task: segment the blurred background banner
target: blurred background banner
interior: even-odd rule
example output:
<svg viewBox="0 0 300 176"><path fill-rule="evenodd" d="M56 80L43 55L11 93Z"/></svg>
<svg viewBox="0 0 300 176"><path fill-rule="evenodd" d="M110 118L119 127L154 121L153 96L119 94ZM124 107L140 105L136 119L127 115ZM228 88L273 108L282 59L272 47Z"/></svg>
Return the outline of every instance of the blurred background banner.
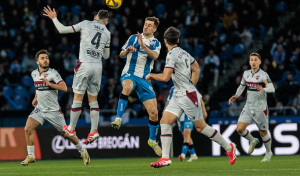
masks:
<svg viewBox="0 0 300 176"><path fill-rule="evenodd" d="M26 141L25 139L24 128L0 128L0 160L22 160L27 156ZM35 156L37 160L41 159L41 154L39 140L39 139L35 130L34 132L35 138Z"/></svg>

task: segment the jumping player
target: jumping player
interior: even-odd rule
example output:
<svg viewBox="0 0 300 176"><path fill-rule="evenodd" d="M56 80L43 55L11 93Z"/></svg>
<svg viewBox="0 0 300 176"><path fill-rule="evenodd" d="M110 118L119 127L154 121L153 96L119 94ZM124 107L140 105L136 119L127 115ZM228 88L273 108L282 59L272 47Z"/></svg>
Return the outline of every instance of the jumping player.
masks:
<svg viewBox="0 0 300 176"><path fill-rule="evenodd" d="M268 114L267 97L267 93L271 93L275 92L274 87L267 73L260 69L261 60L261 56L257 53L251 53L249 57L249 62L251 69L244 72L241 83L236 92L236 94L229 99L229 104L236 100L243 92L246 86L247 88L247 100L238 120L237 126L237 130L238 134L245 138L250 142L250 146L248 152L250 155L254 150L255 146L259 143L258 139L253 137L246 127L254 120L259 130L260 135L262 139L266 149L266 154L261 162L269 162L273 154L271 150L271 137L268 133Z"/></svg>
<svg viewBox="0 0 300 176"><path fill-rule="evenodd" d="M78 136L70 136L65 134L62 129L65 124L66 126L65 120L63 114L60 109L58 101L58 90L67 92L67 87L65 83L62 79L59 73L54 69L49 68L49 54L47 50L40 50L36 55L36 59L38 68L31 73L34 83L36 91L35 97L32 102L32 104L35 108L29 116L26 123L25 129L25 133L27 148L28 155L25 160L20 163L25 166L31 163L35 162L34 147L35 138L34 135L34 130L39 126L43 124L45 120L54 126L63 136L67 138L73 143L80 153L82 158L85 165L88 165L90 161L89 155L86 149L82 147L82 145L77 137Z"/></svg>
<svg viewBox="0 0 300 176"><path fill-rule="evenodd" d="M199 65L191 55L176 45L179 43L180 31L173 27L169 27L164 34L164 40L165 44L168 49L168 55L167 53L166 64L163 73L159 74L154 74L150 73L146 78L149 82L152 79L166 82L170 80L171 76L175 87L172 99L164 111L163 116L160 122L161 130L162 153L162 157L156 162L151 163L151 167L158 168L171 165L171 161L169 156L170 150L170 146L172 139L172 131L171 126L182 113L185 113L194 124L195 127L198 132L203 134L222 146L225 150L230 160L230 164L234 164L236 160L236 148L235 144L227 142L217 130L206 124L204 120L200 101L202 96L197 90L195 86L198 81L200 72Z"/></svg>
<svg viewBox="0 0 300 176"><path fill-rule="evenodd" d="M99 138L98 128L99 116L99 106L97 100L97 96L100 89L102 73L102 56L104 59L108 59L110 50L110 43L111 35L106 26L108 22L109 14L107 10L101 10L94 16L94 20L92 21L85 20L75 25L69 26L64 26L58 21L55 9L52 10L49 6L44 7L44 15L50 18L53 22L60 34L80 32L81 34L80 47L79 60L77 61L77 65L74 71L74 78L72 88L73 88L74 96L73 103L71 107L70 120L70 125L65 125L63 130L71 136L75 136L75 129L77 122L82 110L82 102L85 92L87 91L89 101L91 121L91 129L86 140L83 142L87 144L90 143Z"/></svg>
<svg viewBox="0 0 300 176"><path fill-rule="evenodd" d="M117 115L115 121L111 123L113 128L119 129L121 125L122 116L124 112L128 102L128 97L132 91L136 91L140 101L142 102L146 109L149 115L149 123L148 123L150 134L148 142L148 145L153 148L153 149L157 155L161 156L161 149L156 142L156 138L159 126L158 120L158 116L156 96L151 83L146 81L145 77L149 74L153 67L154 62L158 57L160 53L161 45L159 41L154 37L154 32L156 31L159 24L159 19L155 17L147 17L145 21L142 34L131 35L130 37L123 47L120 53L120 58L127 58L126 64L122 72L121 81L123 89L120 96L118 104Z"/></svg>

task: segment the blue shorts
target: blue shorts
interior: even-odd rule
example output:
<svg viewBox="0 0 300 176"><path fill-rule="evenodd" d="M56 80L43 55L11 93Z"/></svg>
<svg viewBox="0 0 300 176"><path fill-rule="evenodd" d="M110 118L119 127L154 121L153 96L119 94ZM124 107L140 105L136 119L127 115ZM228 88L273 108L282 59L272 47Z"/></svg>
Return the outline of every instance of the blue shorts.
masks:
<svg viewBox="0 0 300 176"><path fill-rule="evenodd" d="M156 97L156 96L151 83L142 78L138 77L134 75L128 74L123 74L120 79L120 80L122 84L124 80L129 79L133 82L133 87L132 91L135 90L138 96L140 101L143 102L150 99L155 99Z"/></svg>
<svg viewBox="0 0 300 176"><path fill-rule="evenodd" d="M180 121L180 119L177 120L178 127L180 132L183 132L185 128L186 129L190 129L193 130L194 125L192 121L188 119L190 118L186 117L188 116L186 115L185 114L184 121Z"/></svg>

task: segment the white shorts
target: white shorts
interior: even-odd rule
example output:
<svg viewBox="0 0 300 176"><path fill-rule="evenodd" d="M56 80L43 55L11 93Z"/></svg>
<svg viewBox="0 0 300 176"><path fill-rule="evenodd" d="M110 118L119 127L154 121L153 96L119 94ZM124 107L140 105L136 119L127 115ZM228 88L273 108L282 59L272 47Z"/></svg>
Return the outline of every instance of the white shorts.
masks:
<svg viewBox="0 0 300 176"><path fill-rule="evenodd" d="M244 107L242 111L238 120L240 122L251 123L253 119L259 129L262 130L268 130L269 125L268 122L269 119L268 114L268 108L267 106L265 110L256 110L246 107Z"/></svg>
<svg viewBox="0 0 300 176"><path fill-rule="evenodd" d="M99 91L100 91L101 82L102 74L102 63L85 63L77 62L77 66L74 70L74 76L73 83L72 87L74 92L78 94L83 94L87 91L88 94L93 96L97 96Z"/></svg>
<svg viewBox="0 0 300 176"><path fill-rule="evenodd" d="M42 126L45 120L46 120L60 132L63 132L63 126L66 125L66 124L63 113L59 110L60 111L56 111L42 112L40 109L36 108L35 108L29 116L37 121L38 121Z"/></svg>
<svg viewBox="0 0 300 176"><path fill-rule="evenodd" d="M180 117L182 114L184 112L192 122L198 121L202 119L200 118L203 118L203 114L201 104L201 98L202 96L196 90L193 94L193 98L189 98L188 96L178 96L174 95L167 106L165 110L166 111L170 112L178 117Z"/></svg>

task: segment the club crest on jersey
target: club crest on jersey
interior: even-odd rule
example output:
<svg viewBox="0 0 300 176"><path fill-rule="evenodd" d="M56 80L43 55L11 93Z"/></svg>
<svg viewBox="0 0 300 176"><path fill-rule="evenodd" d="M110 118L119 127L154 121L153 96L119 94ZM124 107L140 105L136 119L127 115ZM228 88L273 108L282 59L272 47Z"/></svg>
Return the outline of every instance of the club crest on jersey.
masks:
<svg viewBox="0 0 300 176"><path fill-rule="evenodd" d="M256 76L256 80L258 80L260 77L261 76Z"/></svg>
<svg viewBox="0 0 300 176"><path fill-rule="evenodd" d="M46 78L48 75L49 74L44 74L44 78Z"/></svg>

